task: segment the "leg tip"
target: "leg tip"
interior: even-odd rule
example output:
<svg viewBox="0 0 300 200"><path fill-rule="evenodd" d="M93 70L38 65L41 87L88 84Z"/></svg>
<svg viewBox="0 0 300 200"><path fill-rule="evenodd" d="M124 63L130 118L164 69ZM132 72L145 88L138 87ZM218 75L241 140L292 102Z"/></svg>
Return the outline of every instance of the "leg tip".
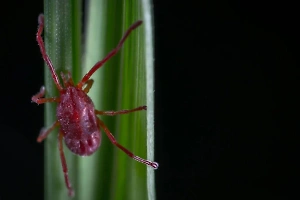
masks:
<svg viewBox="0 0 300 200"><path fill-rule="evenodd" d="M153 169L158 169L159 165L157 162L152 162L151 165L152 168L153 166Z"/></svg>
<svg viewBox="0 0 300 200"><path fill-rule="evenodd" d="M73 189L72 189L68 191L68 194L70 197L74 197L75 195L75 193Z"/></svg>
<svg viewBox="0 0 300 200"><path fill-rule="evenodd" d="M31 103L35 103L39 104L37 103L38 99L38 97L37 99L34 95L31 99Z"/></svg>
<svg viewBox="0 0 300 200"><path fill-rule="evenodd" d="M37 142L40 143L44 140L44 136L46 129L43 127L40 131L38 138L37 137Z"/></svg>
<svg viewBox="0 0 300 200"><path fill-rule="evenodd" d="M45 91L45 86L41 86L40 91L40 93L44 93Z"/></svg>
<svg viewBox="0 0 300 200"><path fill-rule="evenodd" d="M38 18L38 22L40 25L44 24L44 16L41 12L41 14L39 14Z"/></svg>

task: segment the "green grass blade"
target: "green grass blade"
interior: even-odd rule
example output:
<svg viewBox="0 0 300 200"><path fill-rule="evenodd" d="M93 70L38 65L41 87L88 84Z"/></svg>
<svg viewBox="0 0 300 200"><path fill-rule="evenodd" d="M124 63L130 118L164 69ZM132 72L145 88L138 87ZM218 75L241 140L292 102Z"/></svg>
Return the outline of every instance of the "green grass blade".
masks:
<svg viewBox="0 0 300 200"><path fill-rule="evenodd" d="M152 0L142 0L142 8L143 18L145 22L145 34L144 45L145 49L144 53L145 57L146 79L147 97L146 97L148 109L147 116L147 158L153 161L154 157L154 100L154 39L153 32L154 34L153 26L154 22L153 19ZM156 200L155 191L155 182L154 178L155 178L153 169L147 168L147 184L148 200Z"/></svg>
<svg viewBox="0 0 300 200"><path fill-rule="evenodd" d="M113 27L106 20L111 10L108 10L112 1L95 0L91 0L87 6L85 33L86 35L85 42L84 68L86 73L97 61L102 59L110 50L114 48L114 42L118 37L117 32L110 34ZM112 156L113 148L106 136L102 132L102 141L99 150L91 156L86 158L80 162L81 173L81 185L80 198L85 199L110 199L110 195L109 191L111 179L112 167ZM118 75L118 68L113 66L118 66L119 61L116 59L111 60L102 68L91 77L96 81L89 93L89 95L94 102L96 109L102 110L109 109L113 109L116 101L117 96L116 95L118 78L115 77ZM113 133L114 130L112 128L115 122L115 118L110 118L104 121ZM117 22L113 22L114 18L110 18L112 24L118 23ZM89 183L87 188L84 183Z"/></svg>
<svg viewBox="0 0 300 200"><path fill-rule="evenodd" d="M52 61L57 73L69 71L73 74L73 77L76 81L81 73L80 64L81 53L80 26L81 6L80 1L73 2L65 0L44 0L44 7L45 22L44 37L46 50ZM56 129L49 135L45 141L45 199L54 200L67 199L67 192L64 181L63 176L58 149L57 136L58 133ZM77 156L72 155L68 149L64 148L72 184L76 191L78 188L76 184L78 182L76 174L77 168ZM45 77L46 97L54 97L59 95L51 77L49 69L46 66L45 71ZM53 123L56 119L56 103L45 103L45 126L47 127Z"/></svg>
<svg viewBox="0 0 300 200"><path fill-rule="evenodd" d="M111 117L101 117L119 142L137 155L146 158L148 153L152 158L148 157L153 160L153 135L153 112L154 108L153 85L153 60L152 25L151 16L143 23L143 25L133 32L125 43L121 51L93 76L95 83L90 93L97 109L104 110L116 110L133 108L142 105L148 105L148 112L143 111L121 116ZM149 168L148 180L147 177L147 171L148 167L134 161L117 148L113 146L105 135L103 135L103 143L99 150L95 155L85 159L81 165L84 172L81 177L87 180L97 177L96 184L88 189L83 189L84 194L80 197L90 199L119 199L126 200L155 199L154 180L154 176L153 169ZM142 11L146 10L151 15L149 1L141 2L136 0L129 3L117 1L101 1L91 0L88 6L86 34L85 59L84 65L86 71L92 67L94 63L101 59L110 51L115 47L124 33L130 25L139 19L146 20L145 16ZM147 179L151 184L147 185ZM147 139L151 143L147 144Z"/></svg>

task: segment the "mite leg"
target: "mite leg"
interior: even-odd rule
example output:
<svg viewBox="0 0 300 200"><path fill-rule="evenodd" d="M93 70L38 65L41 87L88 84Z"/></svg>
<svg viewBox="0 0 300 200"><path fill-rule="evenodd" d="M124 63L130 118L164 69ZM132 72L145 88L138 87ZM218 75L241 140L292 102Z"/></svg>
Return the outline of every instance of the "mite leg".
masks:
<svg viewBox="0 0 300 200"><path fill-rule="evenodd" d="M66 160L64 155L63 146L63 141L62 143L63 135L61 131L58 136L58 142L60 157L63 171L64 175L65 182L66 186L68 189L68 195L71 197L75 196L74 195L74 190L72 188L71 184L69 180L68 174L68 170Z"/></svg>
<svg viewBox="0 0 300 200"><path fill-rule="evenodd" d="M64 87L68 87L69 86L68 81L66 77L63 73L62 71L61 73L61 77L63 81Z"/></svg>
<svg viewBox="0 0 300 200"><path fill-rule="evenodd" d="M40 98L44 96L45 92L45 88L43 85L40 89L40 90L36 95L32 96L31 100L36 103L39 104L41 104L49 102L59 102L60 100L60 99L56 97L48 98Z"/></svg>
<svg viewBox="0 0 300 200"><path fill-rule="evenodd" d="M105 64L108 60L116 54L121 48L124 42L132 31L142 24L142 22L143 21L139 20L129 27L129 29L127 30L122 38L116 48L111 51L104 59L96 63L91 69L82 79L77 85L78 88L82 88L82 87L86 81L90 80L89 79L95 71Z"/></svg>
<svg viewBox="0 0 300 200"><path fill-rule="evenodd" d="M67 77L68 81L70 84L70 85L74 86L74 84L70 71L67 72Z"/></svg>
<svg viewBox="0 0 300 200"><path fill-rule="evenodd" d="M72 86L74 86L74 84L73 80L71 76L71 73L68 71L66 75L62 72L61 71L61 76L65 87Z"/></svg>
<svg viewBox="0 0 300 200"><path fill-rule="evenodd" d="M158 164L158 163L141 158L135 155L124 147L118 143L112 134L103 122L99 118L98 120L99 126L102 128L107 135L111 142L120 149L124 152L130 157L137 161L152 167L152 168L157 169L159 165Z"/></svg>
<svg viewBox="0 0 300 200"><path fill-rule="evenodd" d="M50 127L46 129L44 128L41 130L39 135L37 139L37 142L42 142L50 133L51 132L58 126L59 126L59 122L57 121L55 121Z"/></svg>
<svg viewBox="0 0 300 200"><path fill-rule="evenodd" d="M94 80L93 79L89 79L85 84L86 84L86 87L82 90L86 93L88 93L94 82Z"/></svg>
<svg viewBox="0 0 300 200"><path fill-rule="evenodd" d="M38 30L36 35L36 39L40 48L41 53L44 60L49 68L51 72L51 74L55 84L59 91L63 90L62 89L62 86L60 85L58 77L56 73L53 65L52 62L46 52L46 51L43 40L41 35L43 31L44 25L44 18L43 14L40 14L38 18L38 24L39 22Z"/></svg>
<svg viewBox="0 0 300 200"><path fill-rule="evenodd" d="M128 110L111 111L101 111L95 110L95 113L99 115L105 115L112 116L120 114L125 114L137 111L143 110L147 110L147 106L141 106L136 108Z"/></svg>

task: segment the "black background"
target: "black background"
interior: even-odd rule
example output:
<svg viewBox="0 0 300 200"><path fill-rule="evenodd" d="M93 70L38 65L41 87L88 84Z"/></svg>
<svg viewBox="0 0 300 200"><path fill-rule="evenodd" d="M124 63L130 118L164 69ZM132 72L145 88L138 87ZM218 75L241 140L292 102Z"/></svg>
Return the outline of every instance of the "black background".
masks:
<svg viewBox="0 0 300 200"><path fill-rule="evenodd" d="M296 164L299 158L299 82L300 71L299 58L299 13L297 5L288 1L242 1L206 0L190 2L186 1L164 1L154 0L155 23L156 67L156 159L160 164L160 168L156 171L157 191L157 199L215 199L231 197L246 199L250 197L262 197L266 199L291 199L299 191L299 169ZM18 197L30 197L30 199L43 199L43 146L36 143L36 137L43 123L43 109L30 102L31 97L43 83L43 63L35 38L38 14L43 11L42 1L11 1L1 3L0 31L1 103L1 129L0 150L1 156L0 199L14 199Z"/></svg>

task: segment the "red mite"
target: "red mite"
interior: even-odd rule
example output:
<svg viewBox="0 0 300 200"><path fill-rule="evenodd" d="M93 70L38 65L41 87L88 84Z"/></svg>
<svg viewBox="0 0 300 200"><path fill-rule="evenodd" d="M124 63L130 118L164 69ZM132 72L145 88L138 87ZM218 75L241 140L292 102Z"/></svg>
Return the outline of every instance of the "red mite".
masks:
<svg viewBox="0 0 300 200"><path fill-rule="evenodd" d="M48 129L42 129L37 139L38 142L42 142L54 128L60 126L60 129L58 137L58 144L65 181L69 196L75 196L68 175L68 171L63 149L62 139L64 139L66 145L75 155L86 156L93 154L98 148L101 142L101 133L100 128L102 128L112 143L124 152L130 157L137 161L150 166L157 170L158 166L158 163L141 158L135 155L117 142L112 134L103 122L95 115L107 115L111 116L130 113L135 111L146 110L147 106L141 106L130 110L110 111L100 111L95 109L92 101L87 94L92 86L94 81L90 78L94 72L100 68L101 66L118 52L126 39L132 31L142 24L142 21L138 21L131 25L122 38L116 48L111 51L104 59L96 63L77 85L74 84L69 72L65 76L62 72L61 75L64 86L62 88L54 68L52 62L46 52L43 40L41 35L44 27L44 17L41 13L38 18L39 25L36 37L42 56L50 70L55 84L60 93L60 97L42 98L45 93L45 87L42 86L39 92L32 97L32 101L38 104L53 102L58 103L57 110L57 119Z"/></svg>

